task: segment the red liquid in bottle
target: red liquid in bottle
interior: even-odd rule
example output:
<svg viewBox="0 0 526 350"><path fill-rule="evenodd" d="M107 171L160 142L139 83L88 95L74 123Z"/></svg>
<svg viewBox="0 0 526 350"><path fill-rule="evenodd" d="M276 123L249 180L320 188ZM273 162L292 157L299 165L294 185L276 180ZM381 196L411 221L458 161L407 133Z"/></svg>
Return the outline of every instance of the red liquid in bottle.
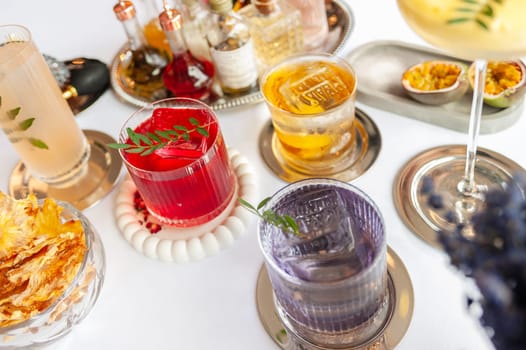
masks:
<svg viewBox="0 0 526 350"><path fill-rule="evenodd" d="M163 73L163 81L166 88L176 97L187 97L201 100L206 102L210 100L212 95L211 91L214 73L214 67L212 63L205 60L200 60L192 56L190 52L187 51L181 54L174 54L172 61L166 67Z"/></svg>
<svg viewBox="0 0 526 350"><path fill-rule="evenodd" d="M189 108L156 108L151 117L134 129L138 133L144 134L158 130L169 130L174 125L185 126L189 131L196 128L188 120L194 117L210 134L206 137L194 131L189 133L189 140L180 139L149 155L143 156L123 151L126 161L133 166L128 168L131 176L150 213L163 222L182 227L187 227L206 223L221 213L228 205L235 190L235 176L231 168L226 148L216 120L209 111ZM132 143L128 138L127 143Z"/></svg>

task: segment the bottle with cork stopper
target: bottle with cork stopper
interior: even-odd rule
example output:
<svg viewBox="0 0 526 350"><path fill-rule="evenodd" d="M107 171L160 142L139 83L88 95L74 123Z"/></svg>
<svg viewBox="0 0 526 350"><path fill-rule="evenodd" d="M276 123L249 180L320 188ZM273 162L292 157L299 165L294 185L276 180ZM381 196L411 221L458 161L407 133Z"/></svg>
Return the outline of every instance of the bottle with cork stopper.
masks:
<svg viewBox="0 0 526 350"><path fill-rule="evenodd" d="M122 24L127 36L128 42L125 50L118 55L120 61L118 74L119 74L123 88L130 93L147 101L153 101L167 97L167 93L163 82L162 75L164 68L168 62L168 57L159 50L147 45L139 22L136 16L136 10L134 4L130 1L120 1L114 5L113 10L117 18Z"/></svg>
<svg viewBox="0 0 526 350"><path fill-rule="evenodd" d="M164 9L159 16L159 22L166 36L171 49L172 59L165 69L163 75L164 86L176 97L187 97L201 100L209 103L213 95L211 90L213 82L214 72L214 67L211 62L194 57L187 47L183 35L183 19L181 13L175 9L168 7L165 2Z"/></svg>

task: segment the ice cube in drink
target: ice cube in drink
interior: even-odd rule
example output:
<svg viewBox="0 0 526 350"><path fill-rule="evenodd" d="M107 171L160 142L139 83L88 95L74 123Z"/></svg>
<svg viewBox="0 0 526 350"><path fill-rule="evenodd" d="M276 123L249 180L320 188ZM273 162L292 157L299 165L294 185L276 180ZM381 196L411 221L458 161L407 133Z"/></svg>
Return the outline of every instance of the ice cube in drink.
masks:
<svg viewBox="0 0 526 350"><path fill-rule="evenodd" d="M355 119L354 106L356 83L353 70L344 60L331 55L321 54L309 54L311 55L294 56L285 60L269 70L262 78L261 90L271 115L276 137L272 144L273 152L285 165L304 174L320 176L333 174L345 168L352 149L354 138L353 124Z"/></svg>
<svg viewBox="0 0 526 350"><path fill-rule="evenodd" d="M283 235L284 240L276 252L275 258L290 274L307 281L338 281L358 273L370 263L368 254L363 255L363 246L355 244L356 239L360 239L360 233L354 223L353 217L344 212L345 202L337 190L329 188L307 191L289 199L284 205L287 209L286 214L295 218L300 229L304 233L302 237Z"/></svg>
<svg viewBox="0 0 526 350"><path fill-rule="evenodd" d="M199 225L209 221L221 213L232 199L236 187L234 174L231 168L226 148L216 117L208 106L196 100L180 98L175 98L160 101L140 110L124 125L120 138L121 142L133 143L128 136L125 128L130 127L136 132L145 135L170 130L178 132L181 136L172 138L165 146L147 155L120 151L135 184L144 201L149 212L163 223L184 227ZM203 135L195 130L199 127L206 130L208 135ZM180 126L184 127L188 132L181 131ZM198 127L190 121L198 121ZM163 142L168 140L162 137Z"/></svg>
<svg viewBox="0 0 526 350"><path fill-rule="evenodd" d="M344 81L341 76L341 69L334 65L321 61L311 63L302 67L297 67L296 71L286 79L285 83L279 87L279 91L288 110L300 114L311 114L324 112L339 105L347 99L352 92L353 84Z"/></svg>
<svg viewBox="0 0 526 350"><path fill-rule="evenodd" d="M296 220L303 236L293 236L265 222L259 222L258 234L276 299L277 306L285 323L307 339L314 340L323 338L323 345L351 343L375 332L384 321L387 313L387 277L386 248L383 221L377 207L364 193L347 183L326 179L312 179L295 182L274 195L266 207L281 215L289 215Z"/></svg>

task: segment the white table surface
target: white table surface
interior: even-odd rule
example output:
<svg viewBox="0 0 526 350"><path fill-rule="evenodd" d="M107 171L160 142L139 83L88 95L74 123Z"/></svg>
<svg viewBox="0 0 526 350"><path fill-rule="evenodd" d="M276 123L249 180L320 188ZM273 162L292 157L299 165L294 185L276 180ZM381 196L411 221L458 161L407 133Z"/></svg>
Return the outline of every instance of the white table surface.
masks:
<svg viewBox="0 0 526 350"><path fill-rule="evenodd" d="M243 236L231 247L203 261L180 265L152 260L137 253L120 234L113 214L117 192L116 187L103 201L85 212L102 237L107 257L106 279L99 300L87 318L66 337L52 348L57 350L164 349L278 349L261 325L255 303L255 288L257 276L263 260L257 244L254 219ZM466 312L464 295L468 289L463 278L449 265L444 254L428 246L407 229L396 212L392 197L392 186L395 176L404 163L417 153L433 146L464 143L467 139L466 134L435 126L367 106L358 101L357 105L371 116L381 131L382 149L374 165L362 176L353 182L375 200L385 217L388 243L401 258L410 273L415 293L415 302L412 322L404 338L397 348L401 350L483 350L492 348L475 319ZM34 39L42 52L64 60L80 56L96 58L109 63L125 39L124 31L112 12L113 0L72 1L61 0L41 1L1 0L0 24L15 23L25 25L32 31ZM256 140L269 117L266 107L262 103L218 112L222 129L228 145L241 151L256 171L260 198L270 195L285 184L266 168L260 156ZM375 40L393 39L425 45L402 20L394 1L381 0L349 0L356 22L351 36L342 54L346 54L359 45ZM99 130L117 137L121 124L136 109L119 101L110 90L76 118L82 128ZM513 126L501 132L480 136L480 146L499 152L526 167L525 140L526 119L523 115ZM19 159L4 134L0 134L0 190L7 191L7 178Z"/></svg>

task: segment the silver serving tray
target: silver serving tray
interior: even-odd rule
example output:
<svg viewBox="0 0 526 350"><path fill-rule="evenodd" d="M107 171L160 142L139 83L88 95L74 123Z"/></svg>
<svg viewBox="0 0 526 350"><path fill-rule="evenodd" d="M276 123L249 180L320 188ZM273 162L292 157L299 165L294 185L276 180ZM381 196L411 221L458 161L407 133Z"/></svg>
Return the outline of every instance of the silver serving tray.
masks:
<svg viewBox="0 0 526 350"><path fill-rule="evenodd" d="M329 23L330 33L320 51L337 54L341 51L345 44L348 40L354 27L354 18L351 9L345 0L333 0L326 3L326 12ZM122 51L126 49L125 45L116 55L113 60L110 69L110 82L113 90L122 101L126 102L138 107L142 107L152 102L151 100L147 100L129 93L122 87L118 73L119 63L118 57ZM234 108L239 106L261 102L263 98L257 85L256 87L246 93L234 96L223 96L209 105L215 110L219 110Z"/></svg>
<svg viewBox="0 0 526 350"><path fill-rule="evenodd" d="M466 93L461 99L451 103L437 106L426 105L414 100L406 94L401 85L401 80L403 72L412 65L428 60L452 60L471 64L471 62L453 57L429 48L397 41L374 41L353 49L346 57L355 70L357 78L357 100L371 106L421 121L462 132L468 132L469 116L471 108L472 92ZM523 111L524 99L515 105L504 109L499 109L484 105L480 130L481 134L494 133L509 127L517 121Z"/></svg>

